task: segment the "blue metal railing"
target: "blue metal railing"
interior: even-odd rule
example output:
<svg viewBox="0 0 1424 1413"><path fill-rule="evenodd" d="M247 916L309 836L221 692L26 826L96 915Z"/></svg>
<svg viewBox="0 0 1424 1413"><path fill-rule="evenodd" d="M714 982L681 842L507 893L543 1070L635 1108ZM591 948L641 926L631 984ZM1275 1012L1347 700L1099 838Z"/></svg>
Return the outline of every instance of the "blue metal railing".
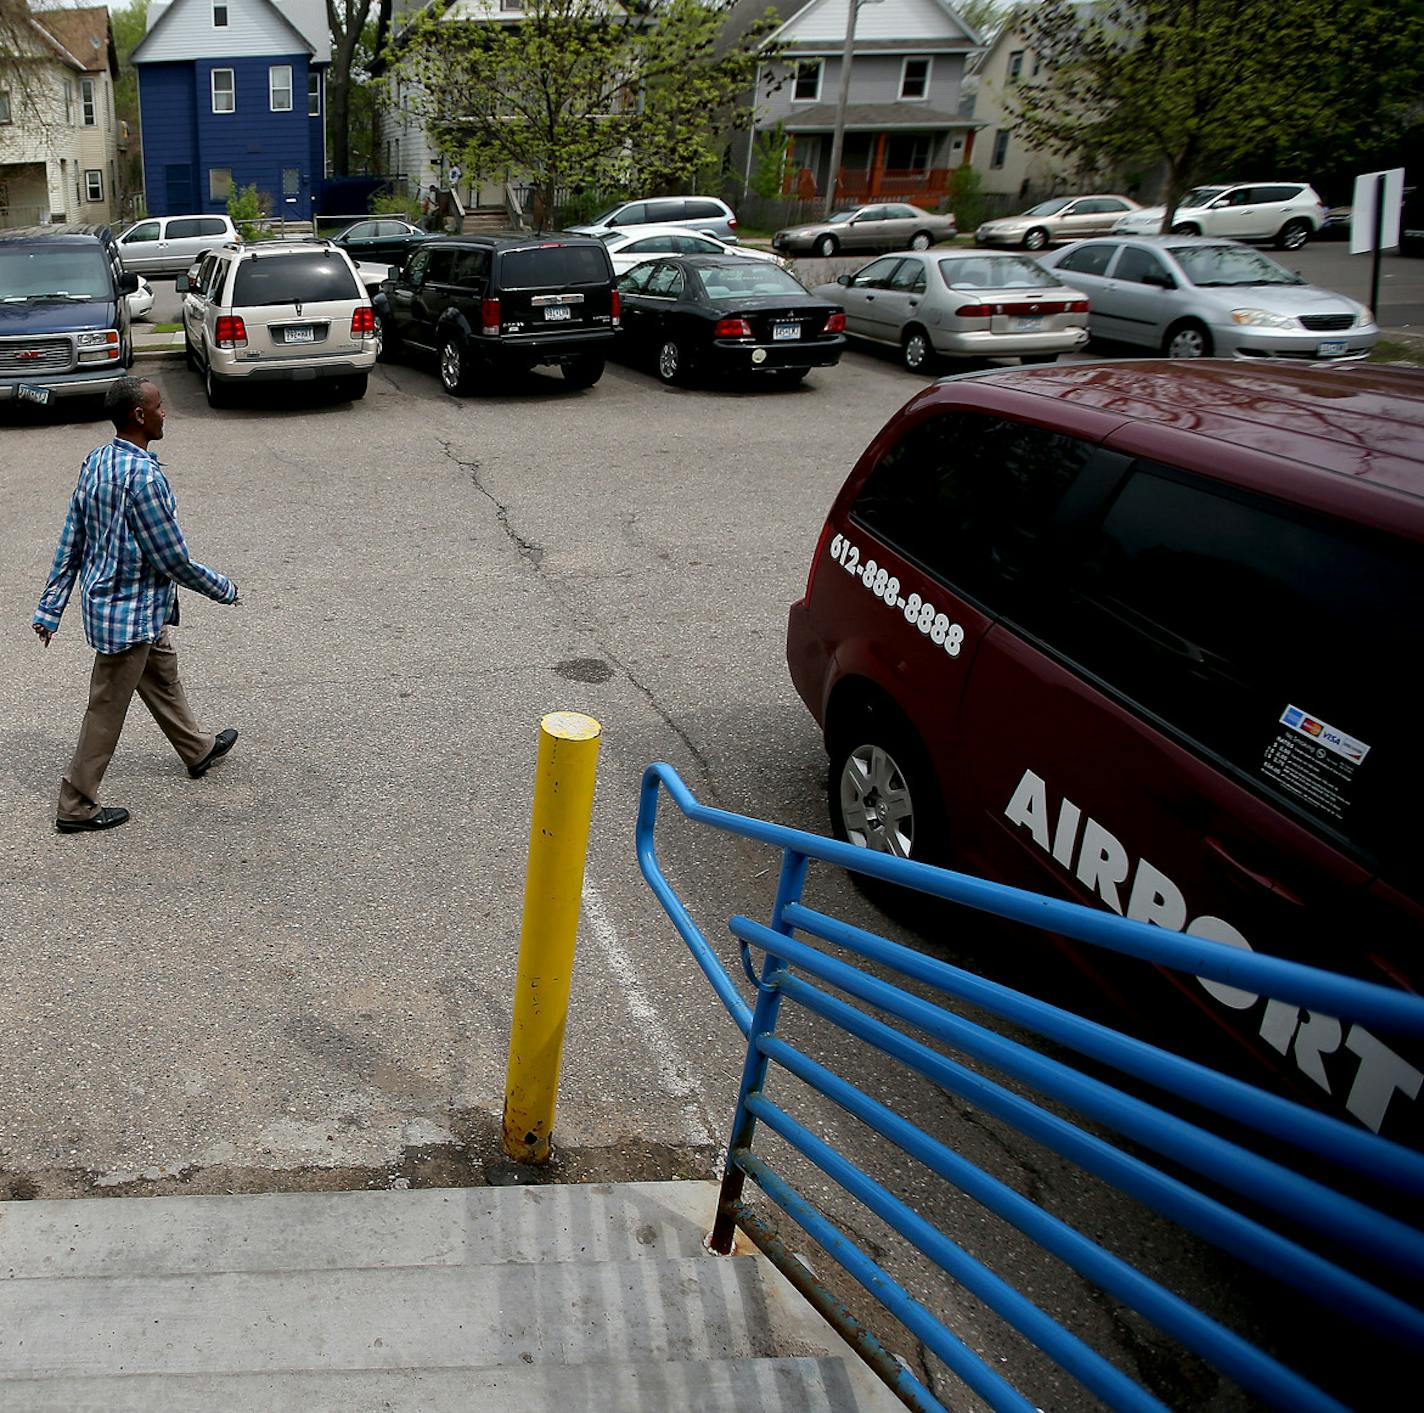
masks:
<svg viewBox="0 0 1424 1413"><path fill-rule="evenodd" d="M821 861L1192 975L1240 987L1397 1035L1424 1041L1424 998L890 856L700 804L669 765L652 765L643 776L636 846L642 873L748 1042L712 1248L725 1254L739 1225L832 1320L909 1407L936 1411L944 1406L817 1282L741 1197L748 1176L902 1324L996 1409L1034 1407L752 1149L756 1126L763 1123L1114 1409L1161 1409L1156 1398L780 1106L766 1093L769 1066L779 1065L1258 1397L1288 1409L1341 1409L1338 1400L781 1038L776 1032L781 1004L791 1001L1028 1135L1114 1187L1320 1305L1406 1351L1424 1355L1424 1313L1389 1286L1418 1291L1424 1281L1424 1232L1342 1191L832 956L813 944L821 941L989 1014L1319 1161L1346 1179L1366 1179L1413 1211L1424 1194L1424 1155L805 906L800 900L811 860ZM750 1007L658 864L654 836L661 790L690 821L778 848L784 857L769 926L739 915L729 919L756 1002ZM1236 1193L1252 1211L1283 1213L1289 1234L1227 1204L1222 1193ZM1060 1114L1064 1108L1131 1143L1130 1152ZM1013 1089L950 1056L959 1054L1016 1082ZM893 1026L882 1015L911 1026L949 1054ZM1137 1154L1144 1150L1167 1161L1161 1169Z"/></svg>

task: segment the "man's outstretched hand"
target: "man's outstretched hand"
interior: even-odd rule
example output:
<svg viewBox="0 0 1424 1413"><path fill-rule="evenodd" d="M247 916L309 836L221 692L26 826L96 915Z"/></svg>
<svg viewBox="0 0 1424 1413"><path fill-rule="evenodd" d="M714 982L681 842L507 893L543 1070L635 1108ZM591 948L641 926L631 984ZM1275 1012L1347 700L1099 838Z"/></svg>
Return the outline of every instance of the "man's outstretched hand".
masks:
<svg viewBox="0 0 1424 1413"><path fill-rule="evenodd" d="M32 626L35 632L39 637L46 648L49 646L53 636L53 631L41 624L33 622Z"/></svg>

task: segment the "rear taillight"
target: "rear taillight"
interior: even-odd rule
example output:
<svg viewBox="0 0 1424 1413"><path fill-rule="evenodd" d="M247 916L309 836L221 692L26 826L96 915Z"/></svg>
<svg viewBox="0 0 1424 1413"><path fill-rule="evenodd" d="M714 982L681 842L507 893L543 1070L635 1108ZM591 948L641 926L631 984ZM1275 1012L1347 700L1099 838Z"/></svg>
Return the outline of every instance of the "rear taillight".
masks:
<svg viewBox="0 0 1424 1413"><path fill-rule="evenodd" d="M1085 299L1070 302L1065 307L1066 312L1083 313L1088 313L1090 308L1089 301Z"/></svg>
<svg viewBox="0 0 1424 1413"><path fill-rule="evenodd" d="M830 315L827 320L824 332L830 334L843 333L846 326L845 314L837 312Z"/></svg>
<svg viewBox="0 0 1424 1413"><path fill-rule="evenodd" d="M219 316L216 321L215 342L219 348L233 348L246 345L247 337L243 318L235 316Z"/></svg>
<svg viewBox="0 0 1424 1413"><path fill-rule="evenodd" d="M483 334L496 336L500 334L501 324L500 300L496 298L484 298L481 302L481 322Z"/></svg>
<svg viewBox="0 0 1424 1413"><path fill-rule="evenodd" d="M823 555L826 551L827 543L831 535L832 528L831 521L828 516L821 532L809 569L804 598L809 603L817 570Z"/></svg>
<svg viewBox="0 0 1424 1413"><path fill-rule="evenodd" d="M621 317L621 294L616 288L611 291L611 322L615 327L620 325Z"/></svg>
<svg viewBox="0 0 1424 1413"><path fill-rule="evenodd" d="M718 321L714 330L714 336L718 338L753 338L753 332L747 320L740 318L726 318Z"/></svg>
<svg viewBox="0 0 1424 1413"><path fill-rule="evenodd" d="M727 223L729 229L734 230L736 229L738 224L736 218L733 216L728 216Z"/></svg>
<svg viewBox="0 0 1424 1413"><path fill-rule="evenodd" d="M993 312L992 306L985 304L970 304L959 307L955 312L957 316L972 318L987 318L992 316Z"/></svg>
<svg viewBox="0 0 1424 1413"><path fill-rule="evenodd" d="M362 306L355 309L352 316L350 330L351 339L374 336L375 332L375 317L373 308L369 306Z"/></svg>

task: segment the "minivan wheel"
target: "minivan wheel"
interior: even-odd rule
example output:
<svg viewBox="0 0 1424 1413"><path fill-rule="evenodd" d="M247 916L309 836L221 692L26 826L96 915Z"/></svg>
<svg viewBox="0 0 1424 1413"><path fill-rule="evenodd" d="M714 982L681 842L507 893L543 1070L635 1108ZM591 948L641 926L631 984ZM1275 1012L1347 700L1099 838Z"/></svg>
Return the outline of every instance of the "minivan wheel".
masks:
<svg viewBox="0 0 1424 1413"><path fill-rule="evenodd" d="M904 332L902 339L902 357L905 368L913 372L924 372L929 366L933 357L933 351L928 336L922 328L912 326Z"/></svg>
<svg viewBox="0 0 1424 1413"><path fill-rule="evenodd" d="M815 244L815 253L824 258L830 258L836 255L838 248L838 242L835 236L827 234L819 238Z"/></svg>
<svg viewBox="0 0 1424 1413"><path fill-rule="evenodd" d="M676 341L669 339L664 342L659 349L657 357L657 372L660 379L666 384L672 385L681 381L685 375L685 365L680 347Z"/></svg>
<svg viewBox="0 0 1424 1413"><path fill-rule="evenodd" d="M1169 359L1191 359L1211 356L1213 347L1211 337L1207 329L1199 323L1190 320L1179 323L1168 330L1164 340L1163 351Z"/></svg>
<svg viewBox="0 0 1424 1413"><path fill-rule="evenodd" d="M1276 244L1279 249L1291 251L1303 248L1310 238L1311 229L1308 223L1302 220L1293 220L1286 223L1278 234Z"/></svg>
<svg viewBox="0 0 1424 1413"><path fill-rule="evenodd" d="M909 243L909 248L916 251L928 250L934 242L929 232L921 231L914 234Z"/></svg>
<svg viewBox="0 0 1424 1413"><path fill-rule="evenodd" d="M456 396L464 394L468 388L468 376L466 372L463 351L458 342L448 337L442 342L439 353L439 374L442 385L449 394Z"/></svg>
<svg viewBox="0 0 1424 1413"><path fill-rule="evenodd" d="M561 371L565 380L571 387L583 389L592 387L600 380L605 368L605 359L595 355L582 355L567 360L562 365Z"/></svg>
<svg viewBox="0 0 1424 1413"><path fill-rule="evenodd" d="M1047 232L1041 228L1033 228L1026 233L1023 239L1023 248L1036 251L1044 248L1048 242Z"/></svg>

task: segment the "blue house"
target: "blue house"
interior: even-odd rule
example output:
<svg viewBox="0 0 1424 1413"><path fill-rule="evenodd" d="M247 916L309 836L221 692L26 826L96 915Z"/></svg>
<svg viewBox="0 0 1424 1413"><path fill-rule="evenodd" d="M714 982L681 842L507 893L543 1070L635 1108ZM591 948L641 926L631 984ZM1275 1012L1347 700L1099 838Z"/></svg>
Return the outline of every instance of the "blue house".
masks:
<svg viewBox="0 0 1424 1413"><path fill-rule="evenodd" d="M325 172L325 74L331 55L325 0L153 0L147 11L148 31L131 56L139 77L140 114L147 210L154 216L225 210L230 192L251 184L270 198L272 213L306 221L319 209Z"/></svg>

